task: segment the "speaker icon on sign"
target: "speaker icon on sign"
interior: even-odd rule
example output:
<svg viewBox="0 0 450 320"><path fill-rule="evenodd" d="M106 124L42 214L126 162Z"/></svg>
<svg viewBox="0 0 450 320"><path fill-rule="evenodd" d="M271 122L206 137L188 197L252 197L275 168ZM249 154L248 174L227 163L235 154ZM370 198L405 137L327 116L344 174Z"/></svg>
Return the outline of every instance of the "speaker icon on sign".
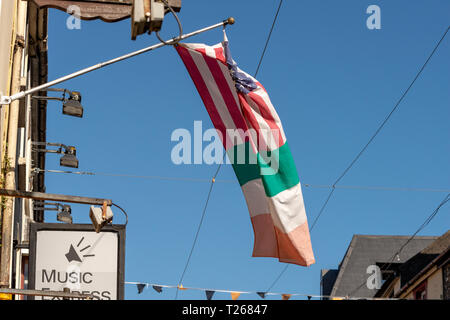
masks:
<svg viewBox="0 0 450 320"><path fill-rule="evenodd" d="M77 251L73 245L71 243L69 250L65 255L65 256L69 263L73 261L79 262L83 262L80 257L81 253L91 247L91 245L88 245L81 249L80 249L78 253ZM82 243L84 239L84 237L82 237L78 243L76 247L79 248ZM93 254L86 254L81 256L83 257L83 258L96 256Z"/></svg>

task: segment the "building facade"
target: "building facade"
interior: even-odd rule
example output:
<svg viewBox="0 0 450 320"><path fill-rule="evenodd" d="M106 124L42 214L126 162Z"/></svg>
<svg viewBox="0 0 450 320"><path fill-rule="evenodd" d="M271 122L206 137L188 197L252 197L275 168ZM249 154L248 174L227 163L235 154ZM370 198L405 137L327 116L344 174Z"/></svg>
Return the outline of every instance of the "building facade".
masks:
<svg viewBox="0 0 450 320"><path fill-rule="evenodd" d="M48 12L49 8L61 10L73 16L72 18L85 20L100 19L105 22L114 22L130 18L133 4L132 0L0 0L0 95L5 98L48 82L48 29ZM45 193L45 150L38 151L32 146L49 144L46 140L47 89L32 94L10 102L0 101L0 189L25 191ZM44 205L30 199L16 198L2 195L0 203L0 288L27 289L29 250L29 235L30 225L35 222L44 222ZM168 4L176 11L181 10L181 0L168 0ZM23 299L23 296L16 295L15 299ZM74 157L76 151L69 155ZM150 4L150 0L146 0L146 4ZM165 13L170 11L166 8Z"/></svg>
<svg viewBox="0 0 450 320"><path fill-rule="evenodd" d="M381 271L386 275L386 280L376 294L375 297L404 299L413 300L450 300L450 231L448 231L425 248L405 262Z"/></svg>
<svg viewBox="0 0 450 320"><path fill-rule="evenodd" d="M1 0L0 5L0 94L8 96L46 82L47 78L47 9L40 9L32 1ZM46 116L46 100L34 100L30 96L14 101L8 105L1 105L0 114L1 187L5 189L28 191L45 191L43 174L35 173L34 168L45 168L45 156L32 151L32 141L45 142ZM31 200L6 197L1 198L1 227L0 286L8 288L25 288L28 263L28 228L31 221L43 221L42 212L35 214Z"/></svg>
<svg viewBox="0 0 450 320"><path fill-rule="evenodd" d="M418 236L410 240L410 236L359 235L354 235L347 250L337 269L331 269L321 270L321 295L326 297L326 299L347 298L368 299L374 298L389 274L387 270L383 270L383 266L388 266L394 268L407 261L429 245L433 243L439 237L430 237ZM397 255L398 250L409 240L408 244Z"/></svg>

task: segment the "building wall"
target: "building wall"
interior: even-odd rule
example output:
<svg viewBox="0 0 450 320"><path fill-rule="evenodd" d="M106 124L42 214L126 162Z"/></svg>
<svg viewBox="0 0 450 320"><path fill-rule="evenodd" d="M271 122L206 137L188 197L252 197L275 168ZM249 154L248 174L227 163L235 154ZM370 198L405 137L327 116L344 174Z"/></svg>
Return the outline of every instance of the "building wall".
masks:
<svg viewBox="0 0 450 320"><path fill-rule="evenodd" d="M427 290L427 299L443 299L443 286L442 269L439 269L431 275L428 279Z"/></svg>
<svg viewBox="0 0 450 320"><path fill-rule="evenodd" d="M10 95L29 88L34 87L47 81L47 9L40 9L32 2L17 0L0 0L0 94L5 95ZM32 156L31 141L45 141L46 101L35 101L28 96L18 101L18 119L11 120L11 105L0 106L0 160L1 168L4 168L5 164L7 146L12 146L12 141L16 141L17 150L15 160L15 188L26 191L43 191L43 179L39 179L39 183L35 188L32 171L33 166L37 166L43 169L45 162L45 155L36 157L32 163ZM9 269L10 278L7 286L19 289L27 288L27 280L26 282L28 251L26 247L28 240L28 226L34 218L32 200L16 198L12 206L12 237L10 243L14 239L25 246L11 252L12 257ZM13 128L17 125L17 140L8 136L9 128ZM17 58L17 50L21 50L21 58ZM5 181L3 172L1 172L1 181ZM2 220L2 214L0 214L0 227ZM15 299L24 298L16 295ZM16 67L20 65L19 74ZM21 39L20 43L15 40ZM5 187L2 183L0 187Z"/></svg>
<svg viewBox="0 0 450 320"><path fill-rule="evenodd" d="M401 289L401 285L400 278L397 278L396 282L394 286L394 294L396 294Z"/></svg>
<svg viewBox="0 0 450 320"><path fill-rule="evenodd" d="M415 289L421 285L425 281L427 282L426 289L427 293L426 300L438 300L443 299L443 286L442 269L435 269L434 271L429 273L426 277L421 278L409 287L407 295L403 297L411 301L415 299L414 293Z"/></svg>
<svg viewBox="0 0 450 320"><path fill-rule="evenodd" d="M0 93L4 95L9 95L11 82L12 62L13 45L15 41L15 24L15 20L17 8L16 6L17 2L15 1L0 1ZM8 106L0 106L0 152L1 155L0 160L0 164L3 165L3 161L5 149L7 132Z"/></svg>
<svg viewBox="0 0 450 320"><path fill-rule="evenodd" d="M9 94L10 79L11 73L11 58L13 49L12 44L14 42L13 35L13 27L16 8L16 1L0 1L0 91L4 94Z"/></svg>

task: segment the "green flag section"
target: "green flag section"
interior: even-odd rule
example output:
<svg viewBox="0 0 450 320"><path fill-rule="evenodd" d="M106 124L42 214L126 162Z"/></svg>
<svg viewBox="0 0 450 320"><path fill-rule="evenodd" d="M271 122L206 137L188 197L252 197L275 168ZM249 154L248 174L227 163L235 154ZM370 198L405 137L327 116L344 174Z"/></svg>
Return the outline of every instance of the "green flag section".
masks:
<svg viewBox="0 0 450 320"><path fill-rule="evenodd" d="M261 178L263 182L266 195L270 197L274 196L283 191L291 188L299 183L299 179L295 164L291 154L289 146L287 142L278 149L261 154L262 153L255 154L248 141L247 143L236 145L227 151L229 158L232 163L236 175L241 186L245 185L249 181Z"/></svg>

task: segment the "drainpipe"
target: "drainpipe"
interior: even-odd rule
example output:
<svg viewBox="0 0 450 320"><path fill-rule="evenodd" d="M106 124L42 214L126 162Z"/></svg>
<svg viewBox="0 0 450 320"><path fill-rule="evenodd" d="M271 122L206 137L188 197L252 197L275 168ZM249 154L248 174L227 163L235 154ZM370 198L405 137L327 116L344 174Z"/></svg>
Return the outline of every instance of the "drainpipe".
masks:
<svg viewBox="0 0 450 320"><path fill-rule="evenodd" d="M0 287L7 288L11 288L12 247L14 212L14 204L15 200L11 197L7 197L5 207L3 211L2 222L2 242L0 264ZM16 178L17 142L18 128L19 106L19 100L12 102L9 107L8 135L7 138L7 158L9 170L5 174L5 189L16 190ZM13 65L11 81L11 92L20 92L22 69L22 61L23 51L25 46L24 42L27 18L27 2L18 0L17 22L13 60Z"/></svg>

